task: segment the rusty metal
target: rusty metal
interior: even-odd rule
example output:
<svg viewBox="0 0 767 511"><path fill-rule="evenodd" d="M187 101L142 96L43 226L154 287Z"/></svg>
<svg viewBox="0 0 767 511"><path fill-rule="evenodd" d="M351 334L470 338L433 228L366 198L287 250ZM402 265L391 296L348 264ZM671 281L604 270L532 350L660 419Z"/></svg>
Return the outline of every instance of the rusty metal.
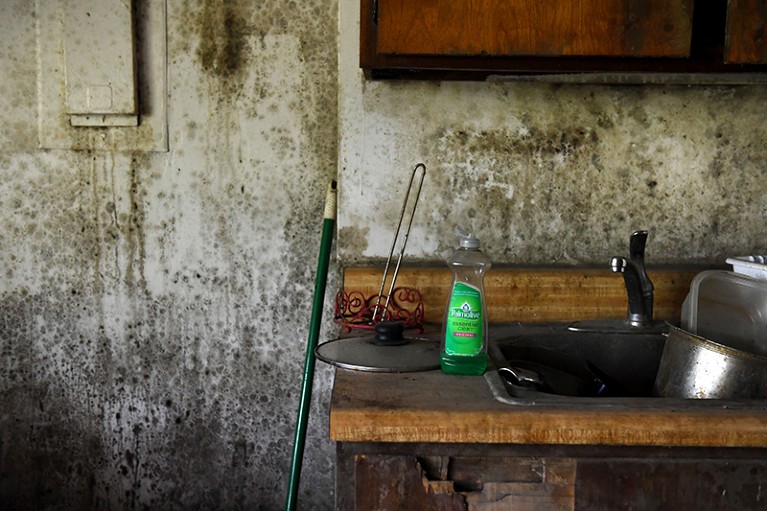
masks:
<svg viewBox="0 0 767 511"><path fill-rule="evenodd" d="M348 291L342 290L337 293L335 301L334 321L343 327L344 333L350 333L353 329L368 330L373 330L377 322L394 320L403 322L406 329L414 329L418 334L423 332L425 306L420 291L414 288L406 287L396 287L386 298L385 305L382 309L379 302L377 306L378 295L368 296L357 290ZM373 319L376 306L379 310L376 321Z"/></svg>

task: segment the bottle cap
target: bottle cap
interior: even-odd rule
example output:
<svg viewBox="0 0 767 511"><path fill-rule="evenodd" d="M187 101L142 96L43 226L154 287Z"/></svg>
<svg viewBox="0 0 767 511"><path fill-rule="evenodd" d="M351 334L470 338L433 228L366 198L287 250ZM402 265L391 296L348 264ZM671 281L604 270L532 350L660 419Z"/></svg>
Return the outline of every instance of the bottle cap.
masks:
<svg viewBox="0 0 767 511"><path fill-rule="evenodd" d="M460 248L478 249L480 246L480 240L471 233L461 228L457 227L454 230L454 234L460 238Z"/></svg>

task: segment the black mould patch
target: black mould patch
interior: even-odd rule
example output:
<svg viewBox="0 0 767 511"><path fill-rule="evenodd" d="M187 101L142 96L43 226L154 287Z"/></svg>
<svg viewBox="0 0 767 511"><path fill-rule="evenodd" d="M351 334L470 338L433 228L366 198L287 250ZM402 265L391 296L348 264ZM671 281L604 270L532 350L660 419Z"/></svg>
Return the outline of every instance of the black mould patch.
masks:
<svg viewBox="0 0 767 511"><path fill-rule="evenodd" d="M339 244L342 248L341 255L346 263L353 263L358 261L367 249L369 240L370 230L367 226L363 228L355 226L346 226L338 230L337 236ZM361 255L355 258L357 254Z"/></svg>
<svg viewBox="0 0 767 511"><path fill-rule="evenodd" d="M203 4L196 26L199 33L200 44L196 54L201 66L207 73L223 78L230 78L240 73L247 64L248 60L245 52L247 45L245 38L248 32L244 10L238 3L224 0L205 0Z"/></svg>
<svg viewBox="0 0 767 511"><path fill-rule="evenodd" d="M505 155L510 160L516 157L518 162L523 158L537 157L548 158L559 155L566 157L572 156L581 151L585 147L597 145L600 138L592 128L583 126L573 126L554 129L542 130L536 127L530 127L515 131L510 131L505 129L476 131L463 130L442 132L440 143L444 146L448 146L457 153L473 155L477 158L486 158L490 155L496 156Z"/></svg>
<svg viewBox="0 0 767 511"><path fill-rule="evenodd" d="M3 178L0 200L6 213L0 222L2 274L8 280L0 297L0 397L2 442L0 501L12 508L121 509L187 508L192 509L275 509L284 503L280 489L285 486L317 257L325 186L335 174L337 139L336 2L229 2L212 0L169 3L169 74L194 84L171 83L169 102L172 152L150 155L88 151L94 141L85 134L75 144L84 151L0 156ZM318 367L304 463L308 484L302 484L301 500L320 510L332 509L332 449L325 421L331 373ZM205 101L185 105L186 87L198 90ZM337 270L331 269L328 290L338 287ZM323 338L335 335L329 320ZM176 113L188 107L188 118Z"/></svg>

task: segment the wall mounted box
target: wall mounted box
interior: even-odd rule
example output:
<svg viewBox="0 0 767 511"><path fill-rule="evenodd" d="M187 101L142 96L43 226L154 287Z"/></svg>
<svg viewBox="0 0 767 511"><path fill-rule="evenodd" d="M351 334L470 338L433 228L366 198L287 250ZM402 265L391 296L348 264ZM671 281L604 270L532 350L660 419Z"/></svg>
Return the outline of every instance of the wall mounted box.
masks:
<svg viewBox="0 0 767 511"><path fill-rule="evenodd" d="M38 92L38 144L41 149L90 150L103 151L168 151L167 92L167 51L166 0L146 0L131 2L121 2L117 0L37 0Z"/></svg>
<svg viewBox="0 0 767 511"><path fill-rule="evenodd" d="M66 88L66 110L73 126L138 126L138 121L133 20L133 5L131 1L115 0L68 0L63 15L65 76Z"/></svg>

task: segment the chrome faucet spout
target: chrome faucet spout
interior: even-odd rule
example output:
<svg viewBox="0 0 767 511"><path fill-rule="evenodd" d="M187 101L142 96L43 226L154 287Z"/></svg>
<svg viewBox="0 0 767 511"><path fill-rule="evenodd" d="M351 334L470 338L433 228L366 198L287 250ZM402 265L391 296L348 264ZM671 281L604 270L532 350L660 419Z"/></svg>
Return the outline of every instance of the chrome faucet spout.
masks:
<svg viewBox="0 0 767 511"><path fill-rule="evenodd" d="M651 323L653 319L653 309L654 287L645 269L644 260L644 251L647 238L647 231L637 231L632 234L630 241L630 258L614 256L610 260L610 266L613 272L623 273L628 299L628 322L634 326L641 326Z"/></svg>
<svg viewBox="0 0 767 511"><path fill-rule="evenodd" d="M644 251L647 238L647 231L636 231L631 235L629 257L614 256L610 258L609 263L612 272L621 273L624 279L628 300L628 316L626 320L595 320L579 321L569 325L567 330L585 332L632 334L660 334L668 329L666 323L661 321L653 321L653 309L654 287L645 269L644 260Z"/></svg>

